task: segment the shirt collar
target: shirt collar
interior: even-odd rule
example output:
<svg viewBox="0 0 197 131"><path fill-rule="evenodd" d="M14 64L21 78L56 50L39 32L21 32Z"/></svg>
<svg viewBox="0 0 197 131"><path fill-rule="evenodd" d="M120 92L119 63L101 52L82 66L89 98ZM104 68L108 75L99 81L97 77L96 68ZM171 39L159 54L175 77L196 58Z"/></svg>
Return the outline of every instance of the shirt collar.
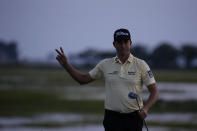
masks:
<svg viewBox="0 0 197 131"><path fill-rule="evenodd" d="M131 63L133 58L133 55L130 53L129 57L126 62L129 61L127 62ZM115 58L114 56L114 61L117 63L122 63L118 57L117 55Z"/></svg>

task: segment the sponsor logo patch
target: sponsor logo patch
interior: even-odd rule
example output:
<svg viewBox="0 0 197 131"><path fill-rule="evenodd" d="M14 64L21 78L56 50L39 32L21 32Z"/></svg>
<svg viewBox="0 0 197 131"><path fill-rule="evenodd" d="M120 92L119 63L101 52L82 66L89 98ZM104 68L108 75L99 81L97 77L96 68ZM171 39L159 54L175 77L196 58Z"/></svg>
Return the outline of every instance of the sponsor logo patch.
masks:
<svg viewBox="0 0 197 131"><path fill-rule="evenodd" d="M149 69L148 74L151 79L153 76L153 74L151 70L150 71Z"/></svg>
<svg viewBox="0 0 197 131"><path fill-rule="evenodd" d="M114 71L110 73L107 74L115 75L118 74L118 71Z"/></svg>
<svg viewBox="0 0 197 131"><path fill-rule="evenodd" d="M135 75L136 72L128 71L128 75Z"/></svg>

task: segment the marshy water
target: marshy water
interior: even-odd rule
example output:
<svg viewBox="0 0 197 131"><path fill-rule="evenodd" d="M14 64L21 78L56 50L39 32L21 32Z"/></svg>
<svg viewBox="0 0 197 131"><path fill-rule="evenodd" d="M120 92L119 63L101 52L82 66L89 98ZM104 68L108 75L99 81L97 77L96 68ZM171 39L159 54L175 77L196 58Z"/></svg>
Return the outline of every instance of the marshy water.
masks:
<svg viewBox="0 0 197 131"><path fill-rule="evenodd" d="M186 100L197 100L197 84L195 83L158 83L157 85L160 93L159 98L161 100L169 101L174 100L181 100L179 101ZM104 100L105 96L105 92L104 88L100 87L93 87L95 88L90 87L84 86L85 87L77 88L77 91L75 87L70 87L63 89L65 90L65 94L64 98L67 99L93 99ZM148 95L146 87L144 87L144 96L143 94L144 99L147 99Z"/></svg>
<svg viewBox="0 0 197 131"><path fill-rule="evenodd" d="M31 117L0 117L0 130L3 131L103 131L102 121L103 119L103 114L82 114L64 113L60 113L48 113L38 114ZM152 113L146 118L147 123L161 123L164 125L160 125L152 126L155 124L151 124L149 127L151 131L192 131L197 130L196 128L187 128L187 125L197 125L197 113L187 112L188 113L177 112L179 113L173 112L167 112L163 113ZM170 101L174 100L178 101L193 100L197 100L197 84L191 83L158 83L158 87L160 94L159 100ZM68 87L61 90L58 95L60 99L81 100L85 99L90 100L104 100L105 97L104 88L100 87L94 87L84 86L80 88L78 87ZM144 99L147 99L148 95L146 87L144 90ZM167 126L171 123L177 123L176 127L175 125L169 127ZM51 123L53 123L53 127L46 125ZM178 127L182 124L185 127Z"/></svg>
<svg viewBox="0 0 197 131"><path fill-rule="evenodd" d="M93 120L97 119L98 121L102 120L103 116L101 115L92 115L72 114L42 114L30 118L24 117L20 117L0 118L0 122L2 127L1 130L4 131L38 131L36 130L43 131L71 131L102 131L104 130L101 124L84 124L80 124L80 122L83 123L84 120ZM197 113L191 114L193 113L173 113L175 114L169 113L166 113L162 114L150 114L146 120L146 121L153 122L160 122L162 123L171 122L188 123L197 124ZM49 128L43 127L37 127L25 126L25 125L37 123L49 123L47 122L64 123L78 123L78 124L70 125L63 127L62 126L58 127ZM186 129L175 127L172 128L168 127L150 126L150 130L153 131L180 131L191 131L195 129Z"/></svg>

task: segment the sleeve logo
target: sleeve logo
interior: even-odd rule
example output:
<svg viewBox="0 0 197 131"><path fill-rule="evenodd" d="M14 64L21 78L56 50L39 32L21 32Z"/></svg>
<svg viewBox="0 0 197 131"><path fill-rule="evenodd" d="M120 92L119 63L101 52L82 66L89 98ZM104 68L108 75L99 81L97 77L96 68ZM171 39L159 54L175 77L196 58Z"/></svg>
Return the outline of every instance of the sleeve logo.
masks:
<svg viewBox="0 0 197 131"><path fill-rule="evenodd" d="M151 79L153 76L153 74L151 70L150 71L149 69L148 74Z"/></svg>

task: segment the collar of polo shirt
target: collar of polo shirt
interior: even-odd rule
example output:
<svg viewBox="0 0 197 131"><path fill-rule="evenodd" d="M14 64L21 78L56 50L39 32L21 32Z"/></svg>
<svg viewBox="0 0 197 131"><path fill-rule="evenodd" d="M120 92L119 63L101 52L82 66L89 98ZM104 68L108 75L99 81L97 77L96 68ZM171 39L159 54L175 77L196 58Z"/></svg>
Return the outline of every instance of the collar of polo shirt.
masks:
<svg viewBox="0 0 197 131"><path fill-rule="evenodd" d="M130 52L129 58L126 60L131 63L133 58L133 56ZM114 59L115 62L117 63L121 63L120 59L119 59L117 55Z"/></svg>

